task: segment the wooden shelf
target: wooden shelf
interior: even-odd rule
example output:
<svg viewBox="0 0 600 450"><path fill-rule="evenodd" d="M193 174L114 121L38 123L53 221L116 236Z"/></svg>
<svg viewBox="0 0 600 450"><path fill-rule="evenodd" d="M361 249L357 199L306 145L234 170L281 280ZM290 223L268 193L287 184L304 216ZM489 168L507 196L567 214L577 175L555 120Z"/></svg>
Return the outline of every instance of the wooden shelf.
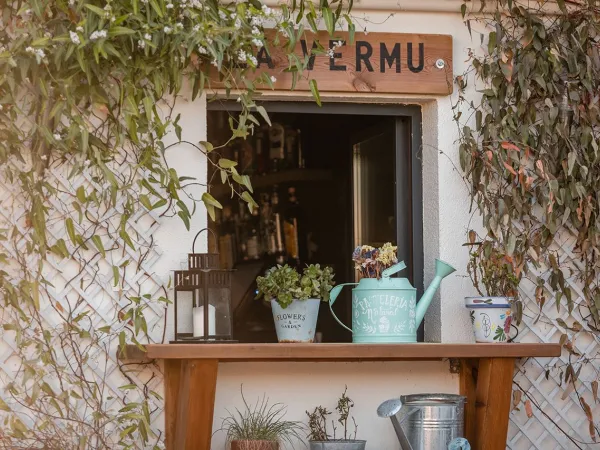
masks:
<svg viewBox="0 0 600 450"><path fill-rule="evenodd" d="M215 359L221 362L244 361L388 361L415 360L436 360L448 358L509 358L532 357L551 357L560 356L561 348L559 344L534 344L528 343L494 344L449 344L427 343L399 344L361 344L339 343L303 344L218 344L159 344L147 345L145 353L132 344L127 347L127 359Z"/></svg>
<svg viewBox="0 0 600 450"><path fill-rule="evenodd" d="M254 190L260 189L278 184L311 181L315 182L332 180L333 176L331 170L321 169L307 169L299 169L283 170L279 172L271 173L263 175L253 175L250 177L252 186ZM225 195L230 195L232 189L226 185L218 184L210 188L210 193L215 197L221 197Z"/></svg>

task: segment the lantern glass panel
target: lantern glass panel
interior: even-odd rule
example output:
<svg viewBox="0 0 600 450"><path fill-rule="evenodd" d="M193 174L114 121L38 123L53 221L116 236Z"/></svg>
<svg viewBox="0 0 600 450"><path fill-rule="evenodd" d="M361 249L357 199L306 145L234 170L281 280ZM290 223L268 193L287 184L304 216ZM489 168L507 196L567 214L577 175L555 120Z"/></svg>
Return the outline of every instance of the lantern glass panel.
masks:
<svg viewBox="0 0 600 450"><path fill-rule="evenodd" d="M213 287L209 286L207 290L199 289L199 297L198 306L204 305L204 296L206 291L208 297L209 325L209 329L210 335L215 335L221 338L227 338L231 339L232 332L231 327L231 321L230 300L231 290L227 287L219 286Z"/></svg>
<svg viewBox="0 0 600 450"><path fill-rule="evenodd" d="M193 330L192 317L193 298L194 292L190 290L186 291L181 291L177 292L177 329L175 333L185 335L192 335Z"/></svg>

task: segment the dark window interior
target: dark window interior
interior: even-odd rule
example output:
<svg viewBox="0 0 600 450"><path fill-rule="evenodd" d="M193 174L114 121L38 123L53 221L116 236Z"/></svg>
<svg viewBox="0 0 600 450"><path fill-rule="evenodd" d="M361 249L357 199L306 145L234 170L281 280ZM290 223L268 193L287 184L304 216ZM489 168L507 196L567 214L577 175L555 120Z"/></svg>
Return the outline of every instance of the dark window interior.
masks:
<svg viewBox="0 0 600 450"><path fill-rule="evenodd" d="M238 161L238 169L251 177L255 199L260 206L254 215L222 186L218 170L209 167L209 177L212 181L211 193L225 206L210 225L219 236L218 246L223 268L233 268L232 303L234 314L234 339L243 342L277 342L270 307L266 302L254 300L256 289L255 278L278 261L302 266L313 263L333 266L337 283L355 282L355 273L351 259L352 250L359 243L378 246L390 240L399 247L399 258L405 260L410 270L403 273L421 290L422 282L422 239L419 230L413 229L414 209L421 209L420 190L415 205L413 183L414 160L412 134L416 115L414 110L408 109L411 114L401 115L402 109L374 111L361 112L361 106L353 105L353 112L343 105L341 110L333 108L331 113L296 103L265 105L275 130L270 142L271 128L265 123L243 142L235 142L216 151L212 158L215 162L219 156ZM230 116L237 120L236 104L212 104L208 114L208 140L217 145L223 144L230 135L228 121ZM284 243L282 252L271 252L273 236L269 232L274 210L279 211L281 218L295 217L297 226L297 247L290 248ZM352 336L334 320L327 304L321 303L316 335L324 342L350 342ZM334 304L335 313L349 325L351 321L350 288ZM278 130L283 130L286 155L295 155L284 162L269 160L279 149ZM275 190L278 198L277 207L271 207ZM285 241L286 233L282 230L281 241ZM417 178L420 185L420 164Z"/></svg>

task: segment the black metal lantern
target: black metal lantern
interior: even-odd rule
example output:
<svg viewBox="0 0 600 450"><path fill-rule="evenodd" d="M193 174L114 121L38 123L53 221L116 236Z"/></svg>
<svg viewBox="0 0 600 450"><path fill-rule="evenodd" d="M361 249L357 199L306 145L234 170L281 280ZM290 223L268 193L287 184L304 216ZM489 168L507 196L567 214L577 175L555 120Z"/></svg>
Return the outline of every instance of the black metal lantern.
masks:
<svg viewBox="0 0 600 450"><path fill-rule="evenodd" d="M231 270L219 270L219 253L195 253L195 241L203 231L208 231L216 238L212 230L206 228L199 231L195 237L192 246L192 253L188 254L188 270L174 271L174 305L175 339L170 343L199 343L232 342L231 285ZM179 332L178 320L180 311L190 311L192 319L192 332Z"/></svg>

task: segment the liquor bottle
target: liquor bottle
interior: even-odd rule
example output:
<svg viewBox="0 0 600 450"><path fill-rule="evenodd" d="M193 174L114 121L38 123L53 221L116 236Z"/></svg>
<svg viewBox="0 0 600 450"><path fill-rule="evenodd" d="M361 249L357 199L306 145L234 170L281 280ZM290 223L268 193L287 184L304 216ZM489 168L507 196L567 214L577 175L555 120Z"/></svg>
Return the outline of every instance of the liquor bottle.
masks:
<svg viewBox="0 0 600 450"><path fill-rule="evenodd" d="M260 246L258 229L260 220L259 211L258 207L254 207L251 216L247 224L247 228L249 227L250 231L247 238L246 242L246 246L248 259L259 259L261 254L261 250Z"/></svg>
<svg viewBox="0 0 600 450"><path fill-rule="evenodd" d="M260 220L259 228L262 244L262 252L271 255L275 253L276 247L274 228L272 225L272 210L269 201L270 201L268 193L261 193Z"/></svg>
<svg viewBox="0 0 600 450"><path fill-rule="evenodd" d="M276 172L282 169L285 158L284 140L285 136L285 132L283 126L274 122L269 131L269 154L270 172Z"/></svg>
<svg viewBox="0 0 600 450"><path fill-rule="evenodd" d="M255 140L255 148L256 152L255 159L255 172L261 175L265 174L267 171L267 157L264 150L265 140L265 131L264 127L259 127L256 133Z"/></svg>
<svg viewBox="0 0 600 450"><path fill-rule="evenodd" d="M273 255L277 264L283 264L286 259L286 254L284 250L284 244L282 236L282 232L281 215L279 205L278 185L275 185L271 196L271 210L272 218L269 241L270 245L270 251Z"/></svg>
<svg viewBox="0 0 600 450"><path fill-rule="evenodd" d="M290 187L288 190L289 200L285 215L284 225L285 247L291 263L299 265L300 260L299 241L299 224L300 220L299 207L294 187Z"/></svg>
<svg viewBox="0 0 600 450"><path fill-rule="evenodd" d="M224 206L219 226L219 244L220 262L221 268L228 270L232 269L234 267L237 257L236 251L235 228L233 221L231 208L228 204Z"/></svg>
<svg viewBox="0 0 600 450"><path fill-rule="evenodd" d="M297 167L303 169L301 168L305 168L305 163L304 156L302 150L302 146L301 131L299 128L297 131L297 138L296 136L297 144Z"/></svg>
<svg viewBox="0 0 600 450"><path fill-rule="evenodd" d="M297 168L297 158L298 160L297 151L297 140L298 136L297 131L289 127L287 127L285 131L285 165L287 169Z"/></svg>

